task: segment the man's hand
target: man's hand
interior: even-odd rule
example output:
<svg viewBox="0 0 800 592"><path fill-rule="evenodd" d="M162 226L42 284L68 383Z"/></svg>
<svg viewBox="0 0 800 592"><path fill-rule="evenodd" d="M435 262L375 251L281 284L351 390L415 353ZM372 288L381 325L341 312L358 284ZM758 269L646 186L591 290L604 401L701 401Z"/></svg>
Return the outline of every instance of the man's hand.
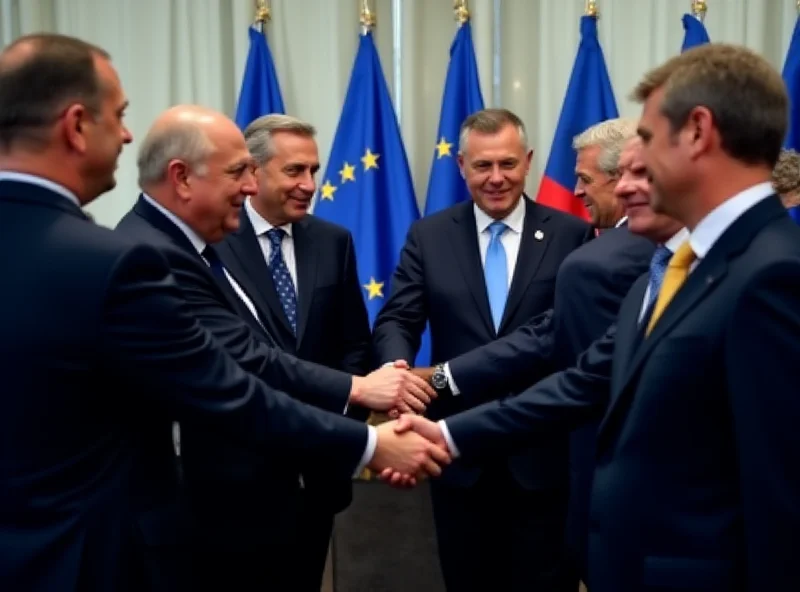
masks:
<svg viewBox="0 0 800 592"><path fill-rule="evenodd" d="M422 379L427 383L430 384L432 379L433 374L435 369L432 367L423 367L419 368L412 368L410 371Z"/></svg>
<svg viewBox="0 0 800 592"><path fill-rule="evenodd" d="M411 373L420 378L430 385L433 373L434 373L434 368L430 367L424 367L420 368L411 368L409 369ZM402 414L408 412L398 408L394 408L388 411L389 418L396 419ZM409 368L407 364L404 360L399 360L394 363L396 367L400 367Z"/></svg>
<svg viewBox="0 0 800 592"><path fill-rule="evenodd" d="M449 452L446 441L438 424L420 416L412 415L403 415L396 421L391 424L396 434L405 434L413 432L421 436L440 449ZM379 478L395 486L411 486L415 485L414 475L390 465L381 471Z"/></svg>
<svg viewBox="0 0 800 592"><path fill-rule="evenodd" d="M351 391L350 402L377 411L388 411L395 408L402 413L421 413L425 411L427 405L436 397L436 393L432 386L406 369L400 368L396 362L394 366L386 366L374 371L365 377L354 377Z"/></svg>
<svg viewBox="0 0 800 592"><path fill-rule="evenodd" d="M417 480L425 475L436 476L441 475L441 465L450 464L450 455L441 447L436 445L410 430L397 431L395 422L388 422L376 427L377 433L377 443L374 455L367 466L382 475L387 471L397 473L398 477L394 479L387 479L393 486L413 486Z"/></svg>

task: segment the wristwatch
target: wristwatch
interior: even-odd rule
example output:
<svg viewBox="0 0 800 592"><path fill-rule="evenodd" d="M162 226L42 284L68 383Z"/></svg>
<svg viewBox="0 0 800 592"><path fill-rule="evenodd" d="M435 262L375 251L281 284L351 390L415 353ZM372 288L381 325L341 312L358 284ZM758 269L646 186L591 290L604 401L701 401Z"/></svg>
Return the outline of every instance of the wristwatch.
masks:
<svg viewBox="0 0 800 592"><path fill-rule="evenodd" d="M444 368L444 364L439 364L434 367L434 371L431 377L431 384L436 390L441 392L449 389L449 383Z"/></svg>

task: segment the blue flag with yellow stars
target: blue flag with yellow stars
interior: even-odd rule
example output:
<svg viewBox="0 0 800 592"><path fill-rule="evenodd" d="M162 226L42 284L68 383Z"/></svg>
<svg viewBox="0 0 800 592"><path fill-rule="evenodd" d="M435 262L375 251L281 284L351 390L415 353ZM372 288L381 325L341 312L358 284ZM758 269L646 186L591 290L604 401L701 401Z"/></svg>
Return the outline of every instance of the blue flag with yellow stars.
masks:
<svg viewBox="0 0 800 592"><path fill-rule="evenodd" d="M356 250L358 273L371 325L389 293L389 284L410 226L419 216L406 155L396 117L371 32L362 34L330 155L314 211L315 215L345 227L352 233Z"/></svg>
<svg viewBox="0 0 800 592"><path fill-rule="evenodd" d="M436 143L425 205L425 215L430 214L470 199L470 195L458 168L457 159L460 126L469 115L484 108L472 38L470 24L467 20L459 28L450 49L450 58L445 83Z"/></svg>
<svg viewBox="0 0 800 592"><path fill-rule="evenodd" d="M782 75L788 91L790 107L789 114L789 124L784 144L786 148L800 151L800 17L795 24L791 41L785 59Z"/></svg>
<svg viewBox="0 0 800 592"><path fill-rule="evenodd" d="M264 34L254 26L250 26L249 31L250 45L242 82L235 119L236 124L243 130L254 120L264 115L272 113L285 113L282 97L273 60Z"/></svg>

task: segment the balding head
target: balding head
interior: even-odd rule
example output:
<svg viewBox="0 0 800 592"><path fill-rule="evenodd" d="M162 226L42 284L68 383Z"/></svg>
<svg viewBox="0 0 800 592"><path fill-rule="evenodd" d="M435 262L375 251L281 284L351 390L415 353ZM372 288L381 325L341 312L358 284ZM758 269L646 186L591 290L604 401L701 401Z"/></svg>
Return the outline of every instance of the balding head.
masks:
<svg viewBox="0 0 800 592"><path fill-rule="evenodd" d="M253 159L247 149L242 131L228 117L218 111L195 105L179 105L166 110L155 120L143 141L138 154L139 183L143 191L180 218L208 243L218 242L226 233L238 228L238 213L245 196L254 194L256 190Z"/></svg>
<svg viewBox="0 0 800 592"><path fill-rule="evenodd" d="M48 142L51 130L61 112L71 103L81 103L94 113L100 110L103 86L97 71L97 61L109 61L108 53L98 47L75 38L52 34L38 34L21 37L0 52L0 148L7 150L22 145L38 149Z"/></svg>

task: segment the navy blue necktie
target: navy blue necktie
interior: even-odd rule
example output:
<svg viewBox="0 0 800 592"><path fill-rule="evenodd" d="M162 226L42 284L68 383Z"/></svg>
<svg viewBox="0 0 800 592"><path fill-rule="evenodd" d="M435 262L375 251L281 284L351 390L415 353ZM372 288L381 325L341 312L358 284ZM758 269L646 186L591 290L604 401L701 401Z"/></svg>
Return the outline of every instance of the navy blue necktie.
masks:
<svg viewBox="0 0 800 592"><path fill-rule="evenodd" d="M484 272L488 297L495 330L499 329L505 307L508 291L508 277L507 256L501 240L502 235L508 227L504 222L496 221L489 225L490 239L484 263Z"/></svg>
<svg viewBox="0 0 800 592"><path fill-rule="evenodd" d="M203 250L201 254L204 259L208 262L211 272L216 278L224 281L226 286L229 283L225 274L224 267L221 260L216 252L211 245L207 245Z"/></svg>
<svg viewBox="0 0 800 592"><path fill-rule="evenodd" d="M283 256L281 246L285 231L280 228L273 228L265 233L271 244L269 265L276 290L284 312L294 334L296 335L297 313L297 301L295 287Z"/></svg>

